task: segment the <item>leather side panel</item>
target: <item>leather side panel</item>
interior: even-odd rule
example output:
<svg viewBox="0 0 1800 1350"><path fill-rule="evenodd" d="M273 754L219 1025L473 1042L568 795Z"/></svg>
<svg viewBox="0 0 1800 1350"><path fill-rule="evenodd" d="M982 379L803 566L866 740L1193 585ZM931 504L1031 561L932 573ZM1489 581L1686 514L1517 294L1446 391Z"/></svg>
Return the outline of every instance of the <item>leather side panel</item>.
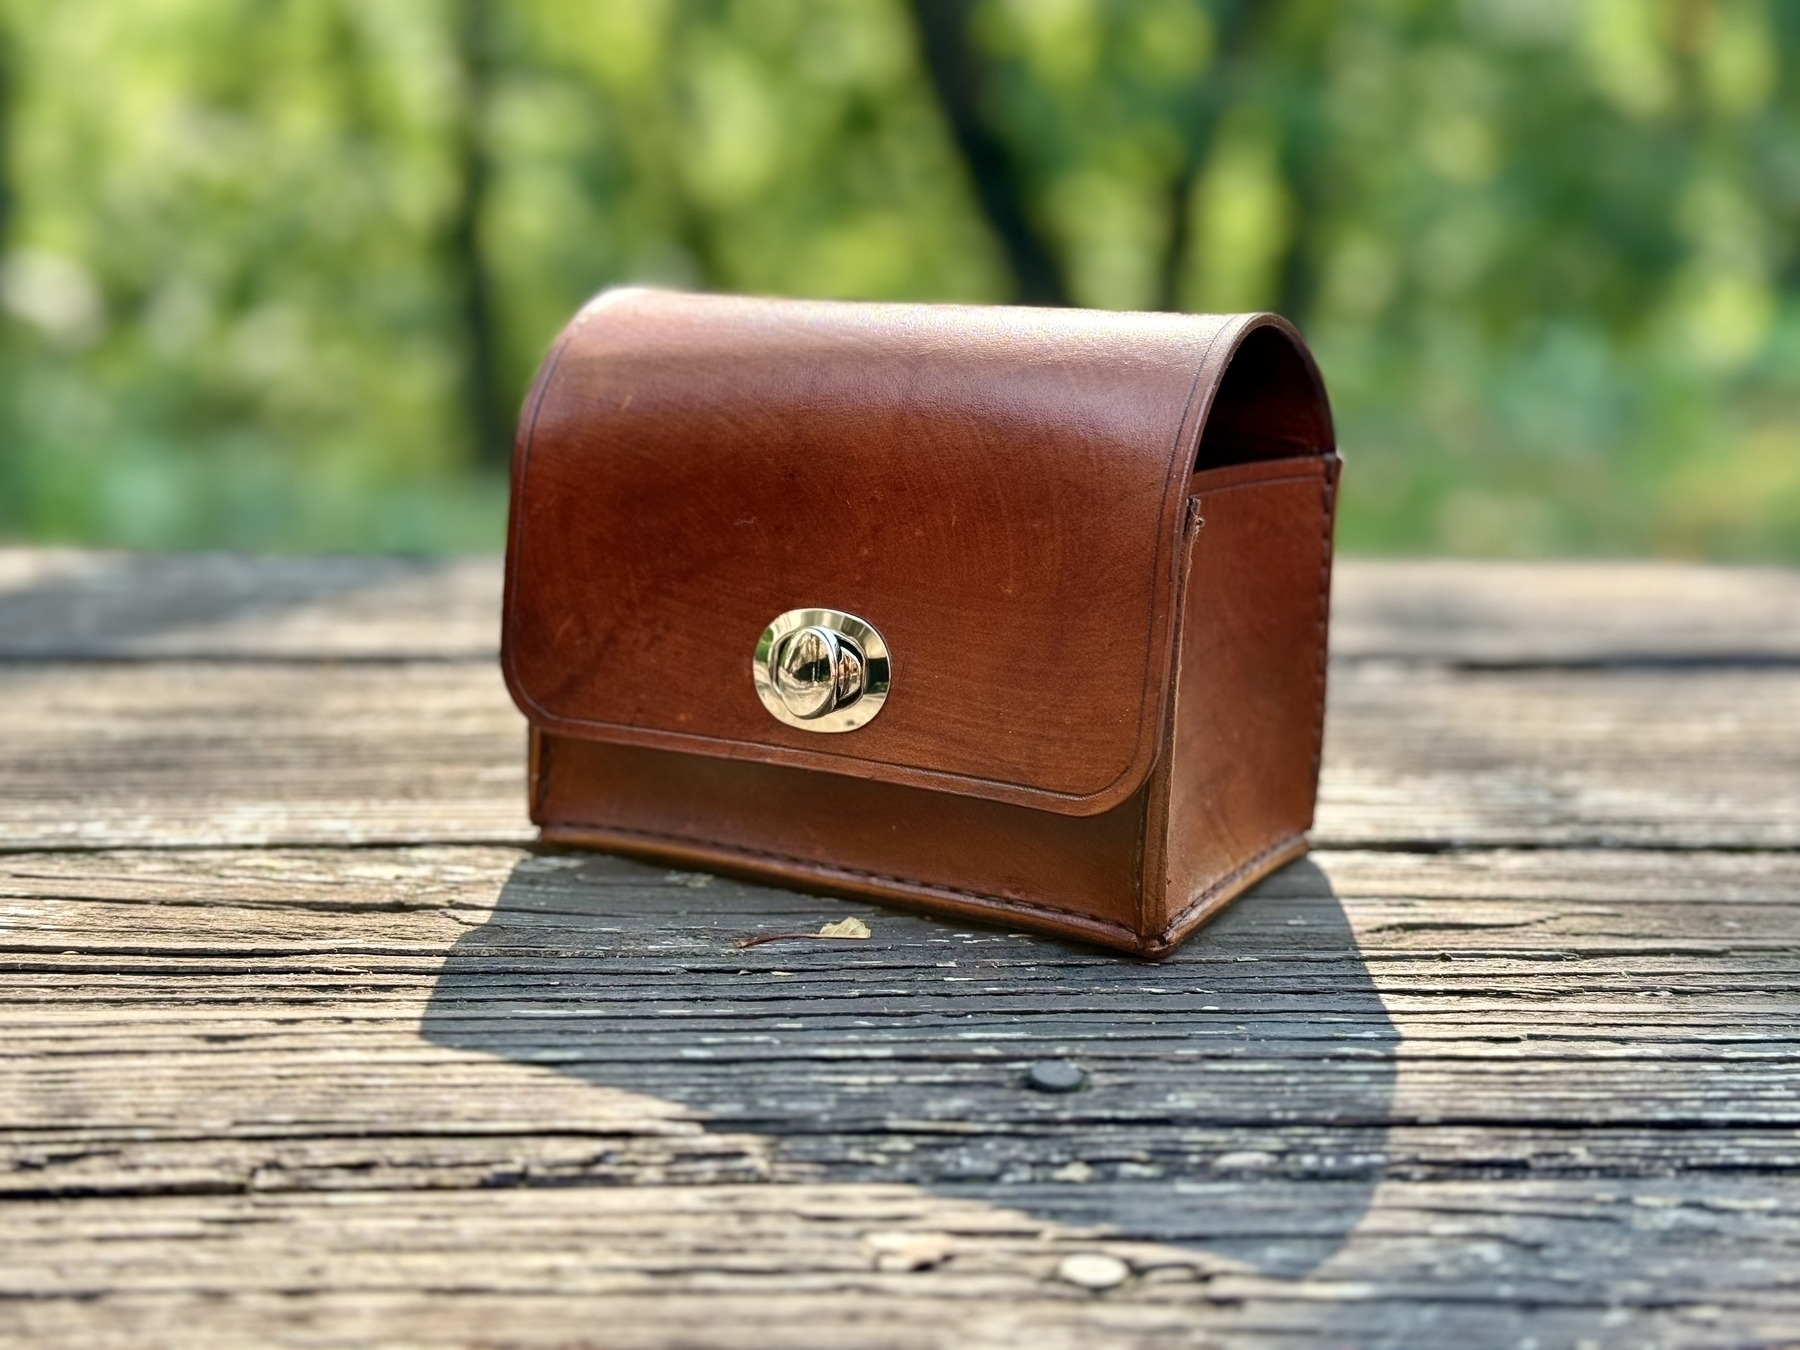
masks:
<svg viewBox="0 0 1800 1350"><path fill-rule="evenodd" d="M873 895L1130 949L1140 946L1138 885L1145 796L1141 793L1109 812L1076 818L1001 803L780 766L712 758L536 733L534 816L547 840L595 846L708 868L746 873L788 884Z"/></svg>
<svg viewBox="0 0 1800 1350"><path fill-rule="evenodd" d="M1163 887L1148 886L1145 929L1160 934L1165 949L1267 872L1303 852L1315 802L1323 723L1331 541L1338 461L1334 456L1257 463L1198 473L1191 480L1202 524L1192 536L1191 568L1183 602L1168 775L1151 815L1165 816Z"/></svg>

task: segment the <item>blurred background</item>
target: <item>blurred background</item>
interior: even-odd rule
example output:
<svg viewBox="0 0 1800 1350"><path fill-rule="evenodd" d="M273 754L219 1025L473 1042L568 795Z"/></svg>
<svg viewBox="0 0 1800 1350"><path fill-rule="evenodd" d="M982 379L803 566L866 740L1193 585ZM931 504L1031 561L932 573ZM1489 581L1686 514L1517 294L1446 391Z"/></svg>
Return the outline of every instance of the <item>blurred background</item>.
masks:
<svg viewBox="0 0 1800 1350"><path fill-rule="evenodd" d="M265 0L0 0L0 538L161 548L470 550L500 547L510 426L540 353L587 295L620 281L807 296L1286 312L1303 326L1325 369L1348 465L1339 538L1351 550L1485 555L1624 554L1800 561L1800 5L1780 0Z"/></svg>

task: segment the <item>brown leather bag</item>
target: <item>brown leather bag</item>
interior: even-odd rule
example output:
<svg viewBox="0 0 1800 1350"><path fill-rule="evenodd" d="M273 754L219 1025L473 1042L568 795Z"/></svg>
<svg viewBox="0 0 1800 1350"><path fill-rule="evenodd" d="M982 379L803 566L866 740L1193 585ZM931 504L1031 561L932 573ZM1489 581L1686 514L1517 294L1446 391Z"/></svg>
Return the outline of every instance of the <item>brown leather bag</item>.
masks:
<svg viewBox="0 0 1800 1350"><path fill-rule="evenodd" d="M1275 315L1191 316L940 306L810 303L628 290L603 294L575 318L542 364L515 443L503 642L504 676L531 725L530 809L545 839L868 896L1159 955L1263 874L1304 852L1319 766L1336 459L1323 384L1297 332Z"/></svg>

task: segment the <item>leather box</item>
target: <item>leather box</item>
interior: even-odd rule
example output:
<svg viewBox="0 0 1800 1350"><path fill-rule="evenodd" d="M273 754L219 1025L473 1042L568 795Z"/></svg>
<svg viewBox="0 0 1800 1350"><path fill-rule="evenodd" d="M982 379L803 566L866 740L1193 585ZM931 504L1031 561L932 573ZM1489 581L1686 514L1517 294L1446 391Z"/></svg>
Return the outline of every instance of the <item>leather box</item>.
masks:
<svg viewBox="0 0 1800 1350"><path fill-rule="evenodd" d="M1256 879L1303 852L1313 810L1324 703L1331 533L1338 464L1322 381L1296 330L1275 315L1190 316L972 307L813 303L628 290L603 294L573 319L544 362L524 410L514 456L503 640L504 678L530 723L530 811L544 838L1060 934L1147 955L1162 954Z"/></svg>

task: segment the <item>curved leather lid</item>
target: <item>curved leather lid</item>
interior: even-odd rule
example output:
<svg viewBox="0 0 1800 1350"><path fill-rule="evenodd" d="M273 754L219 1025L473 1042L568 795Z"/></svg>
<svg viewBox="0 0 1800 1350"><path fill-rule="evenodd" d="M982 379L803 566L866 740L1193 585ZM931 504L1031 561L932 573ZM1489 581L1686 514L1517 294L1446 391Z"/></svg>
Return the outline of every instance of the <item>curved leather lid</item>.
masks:
<svg viewBox="0 0 1800 1350"><path fill-rule="evenodd" d="M1086 815L1114 807L1141 785L1155 761L1168 685L1186 484L1212 397L1245 335L1272 326L1298 354L1319 410L1276 448L1287 455L1330 448L1318 378L1291 328L1271 316L1185 316L994 308L814 303L624 290L601 296L572 321L538 374L516 444L502 653L508 687L532 723L555 734L816 769ZM760 704L749 672L756 638L777 614L810 606L840 609L871 622L890 648L892 690L878 717L852 733L820 734L778 723Z"/></svg>

